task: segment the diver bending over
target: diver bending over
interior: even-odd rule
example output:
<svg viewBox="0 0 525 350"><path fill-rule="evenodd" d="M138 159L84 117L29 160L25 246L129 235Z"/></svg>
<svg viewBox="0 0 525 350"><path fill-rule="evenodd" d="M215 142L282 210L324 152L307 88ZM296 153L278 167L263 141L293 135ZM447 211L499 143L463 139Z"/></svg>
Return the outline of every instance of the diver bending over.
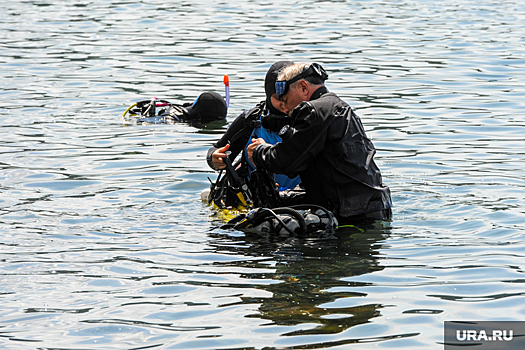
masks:
<svg viewBox="0 0 525 350"><path fill-rule="evenodd" d="M320 65L302 63L285 67L279 72L276 87L277 98L283 102L284 112L290 115L291 123L282 142L272 145L260 137L247 147L248 158L258 167L291 177L300 175L306 194L306 203L316 204L331 210L342 224L364 219L387 219L391 217L391 209L392 203L389 188L383 184L380 171L373 159L376 151L371 141L366 135L360 119L349 106L335 94L328 91L323 82L329 77Z"/></svg>

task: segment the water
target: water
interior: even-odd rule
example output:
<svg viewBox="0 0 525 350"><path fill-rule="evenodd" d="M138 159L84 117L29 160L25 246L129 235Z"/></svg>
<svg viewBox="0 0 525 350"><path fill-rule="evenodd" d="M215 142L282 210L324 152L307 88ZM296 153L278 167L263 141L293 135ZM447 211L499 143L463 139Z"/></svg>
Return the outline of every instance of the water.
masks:
<svg viewBox="0 0 525 350"><path fill-rule="evenodd" d="M0 3L0 245L0 348L7 349L365 349L375 348L442 349L444 320L523 320L525 316L524 276L525 118L525 5L519 0L479 1L331 1L269 2L181 1L173 4L158 1L94 0L89 2L29 0ZM225 123L195 126L185 124L141 126L123 122L119 117L131 103L154 96L175 101L191 101L203 90L223 91L222 76L229 74L233 96L228 120L263 99L263 78L268 66L280 59L322 63L330 75L327 86L355 107L378 151L376 159L393 194L394 220L343 231L332 237L268 240L213 228L219 225L211 210L199 201L199 194L216 175L206 166L205 151L224 132Z"/></svg>

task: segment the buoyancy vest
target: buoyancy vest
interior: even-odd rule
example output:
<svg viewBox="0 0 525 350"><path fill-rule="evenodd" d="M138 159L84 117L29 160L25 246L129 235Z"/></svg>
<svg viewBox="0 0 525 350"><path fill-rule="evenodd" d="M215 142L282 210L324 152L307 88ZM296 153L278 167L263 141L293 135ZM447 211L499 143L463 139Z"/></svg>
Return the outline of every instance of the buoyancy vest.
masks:
<svg viewBox="0 0 525 350"><path fill-rule="evenodd" d="M261 138L265 140L268 144L275 144L282 141L281 137L276 132L266 129L259 123L259 125L255 127L250 136L249 140L244 149L244 156L248 165L249 170L248 174L250 174L255 170L255 166L248 158L246 149L251 143L251 138ZM295 188L301 181L300 177L290 178L288 176L281 174L274 174L275 181L279 186L279 191Z"/></svg>

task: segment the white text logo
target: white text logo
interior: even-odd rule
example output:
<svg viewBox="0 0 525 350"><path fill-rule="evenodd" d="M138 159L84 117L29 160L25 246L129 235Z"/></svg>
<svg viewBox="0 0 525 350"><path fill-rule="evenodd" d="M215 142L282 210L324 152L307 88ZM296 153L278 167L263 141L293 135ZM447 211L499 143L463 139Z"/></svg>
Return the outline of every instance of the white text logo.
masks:
<svg viewBox="0 0 525 350"><path fill-rule="evenodd" d="M513 330L493 330L491 334L487 334L486 330L475 331L477 330L456 330L456 339L459 341L511 341L513 338Z"/></svg>

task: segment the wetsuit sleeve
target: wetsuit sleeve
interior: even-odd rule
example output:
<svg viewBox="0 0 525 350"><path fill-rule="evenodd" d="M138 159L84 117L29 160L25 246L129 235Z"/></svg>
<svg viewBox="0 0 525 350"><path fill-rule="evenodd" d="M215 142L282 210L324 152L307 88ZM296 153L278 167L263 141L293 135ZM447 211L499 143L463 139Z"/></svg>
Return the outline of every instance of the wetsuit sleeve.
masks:
<svg viewBox="0 0 525 350"><path fill-rule="evenodd" d="M253 157L255 164L272 172L286 175L293 178L306 169L311 161L323 150L326 139L327 130L331 123L331 119L323 119L319 117L313 106L310 103L304 102L294 110L292 115L293 125L295 132L289 139L275 145L264 144L259 146L254 150Z"/></svg>
<svg viewBox="0 0 525 350"><path fill-rule="evenodd" d="M213 146L208 149L208 150L206 158L207 162L207 163L211 169L215 170L219 170L214 166L212 159L212 155L217 149L217 148Z"/></svg>

